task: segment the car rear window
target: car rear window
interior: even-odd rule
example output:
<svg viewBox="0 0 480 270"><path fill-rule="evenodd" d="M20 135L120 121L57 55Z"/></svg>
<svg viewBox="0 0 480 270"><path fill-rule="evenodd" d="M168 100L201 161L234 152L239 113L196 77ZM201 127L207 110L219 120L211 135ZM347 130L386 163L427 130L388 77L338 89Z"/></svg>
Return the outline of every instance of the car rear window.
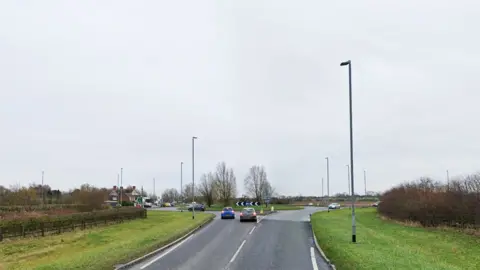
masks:
<svg viewBox="0 0 480 270"><path fill-rule="evenodd" d="M254 212L254 209L244 209L243 212L247 213L251 213Z"/></svg>
<svg viewBox="0 0 480 270"><path fill-rule="evenodd" d="M226 207L222 210L227 211L231 211L234 210L230 207Z"/></svg>

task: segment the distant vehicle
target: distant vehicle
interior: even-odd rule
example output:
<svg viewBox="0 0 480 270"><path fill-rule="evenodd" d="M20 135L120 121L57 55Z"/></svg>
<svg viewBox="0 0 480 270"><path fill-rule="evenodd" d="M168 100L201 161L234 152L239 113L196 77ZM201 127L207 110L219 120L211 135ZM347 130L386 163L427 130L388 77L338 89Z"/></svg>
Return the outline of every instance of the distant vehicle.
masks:
<svg viewBox="0 0 480 270"><path fill-rule="evenodd" d="M199 211L205 211L205 206L203 204L199 204L197 203L195 204L189 205L188 210L189 211L194 211L192 210Z"/></svg>
<svg viewBox="0 0 480 270"><path fill-rule="evenodd" d="M332 204L328 205L328 209L339 209L341 208L340 204L336 203L330 203Z"/></svg>
<svg viewBox="0 0 480 270"><path fill-rule="evenodd" d="M143 200L143 204L144 208L151 208L153 206L153 202L154 202L152 199L148 197L144 197Z"/></svg>
<svg viewBox="0 0 480 270"><path fill-rule="evenodd" d="M225 207L221 212L221 219L225 219L229 218L231 219L235 219L235 212L233 208L231 207Z"/></svg>
<svg viewBox="0 0 480 270"><path fill-rule="evenodd" d="M170 203L166 202L162 205L165 207L171 207L172 205Z"/></svg>
<svg viewBox="0 0 480 270"><path fill-rule="evenodd" d="M254 208L244 208L239 215L240 215L240 222L247 221L257 221L257 214Z"/></svg>
<svg viewBox="0 0 480 270"><path fill-rule="evenodd" d="M308 206L313 206L313 203L309 203Z"/></svg>
<svg viewBox="0 0 480 270"><path fill-rule="evenodd" d="M380 203L380 201L378 201L374 203L373 202L372 207L378 207L378 206Z"/></svg>

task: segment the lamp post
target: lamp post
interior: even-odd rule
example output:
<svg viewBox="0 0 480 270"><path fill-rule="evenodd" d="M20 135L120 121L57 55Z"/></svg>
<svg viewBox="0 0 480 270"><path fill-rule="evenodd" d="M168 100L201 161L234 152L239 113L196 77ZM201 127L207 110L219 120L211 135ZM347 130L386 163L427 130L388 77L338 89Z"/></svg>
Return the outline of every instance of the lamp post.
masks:
<svg viewBox="0 0 480 270"><path fill-rule="evenodd" d="M350 189L351 191L350 186L350 168L348 164L346 165L347 169L347 178L348 190L348 194L350 194Z"/></svg>
<svg viewBox="0 0 480 270"><path fill-rule="evenodd" d="M327 197L329 201L329 157L325 157L326 161L327 177Z"/></svg>
<svg viewBox="0 0 480 270"><path fill-rule="evenodd" d="M179 164L181 165L180 168L180 196L182 204L184 202L183 193L183 161Z"/></svg>
<svg viewBox="0 0 480 270"><path fill-rule="evenodd" d="M195 164L194 155L194 144L197 137L193 136L192 139L192 219L195 219L195 203L194 205L195 197L195 183L194 178L195 180L194 173L194 168Z"/></svg>
<svg viewBox="0 0 480 270"><path fill-rule="evenodd" d="M366 197L367 195L367 182L366 171L364 168L364 187L365 191L364 189L365 195Z"/></svg>
<svg viewBox="0 0 480 270"><path fill-rule="evenodd" d="M351 59L347 61L343 62L339 66L348 66L349 88L349 113L350 125L349 129L350 133L350 160L351 182L352 205L352 242L355 243L356 241L356 230L355 207L355 199L356 201L354 190L354 177L353 144L353 124L352 101L352 72L351 68L352 66Z"/></svg>

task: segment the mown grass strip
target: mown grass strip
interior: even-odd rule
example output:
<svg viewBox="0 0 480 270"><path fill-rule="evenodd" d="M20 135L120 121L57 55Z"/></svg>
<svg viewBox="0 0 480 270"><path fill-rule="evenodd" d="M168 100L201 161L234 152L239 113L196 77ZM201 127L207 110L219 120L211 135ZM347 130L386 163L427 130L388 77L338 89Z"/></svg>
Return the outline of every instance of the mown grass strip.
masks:
<svg viewBox="0 0 480 270"><path fill-rule="evenodd" d="M313 214L311 220L315 234L323 251L330 260L336 265L337 269L344 270L406 269L457 270L474 269L480 269L480 238L457 231L449 230L429 229L407 226L379 218L376 209L357 209L357 244L351 243L351 213L349 209L321 212Z"/></svg>
<svg viewBox="0 0 480 270"><path fill-rule="evenodd" d="M69 269L113 269L114 265L124 263L141 256L162 246L180 237L201 224L214 215L212 214L198 213L193 221L190 212L149 211L147 218L101 228L86 230L39 238L30 238L3 242L0 246L0 269L36 269L40 270Z"/></svg>

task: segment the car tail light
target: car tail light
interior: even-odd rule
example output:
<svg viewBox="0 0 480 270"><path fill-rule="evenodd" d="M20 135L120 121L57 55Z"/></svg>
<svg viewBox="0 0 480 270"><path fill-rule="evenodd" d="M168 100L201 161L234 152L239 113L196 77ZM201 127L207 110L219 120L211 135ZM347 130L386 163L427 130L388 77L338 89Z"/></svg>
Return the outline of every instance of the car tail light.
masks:
<svg viewBox="0 0 480 270"><path fill-rule="evenodd" d="M240 213L240 216L243 216L243 213Z"/></svg>
<svg viewBox="0 0 480 270"><path fill-rule="evenodd" d="M235 213L234 209L233 211L232 209L232 213Z"/></svg>
<svg viewBox="0 0 480 270"><path fill-rule="evenodd" d="M224 214L224 211L221 211L221 214Z"/></svg>
<svg viewBox="0 0 480 270"><path fill-rule="evenodd" d="M256 216L256 212L253 212L253 216Z"/></svg>

